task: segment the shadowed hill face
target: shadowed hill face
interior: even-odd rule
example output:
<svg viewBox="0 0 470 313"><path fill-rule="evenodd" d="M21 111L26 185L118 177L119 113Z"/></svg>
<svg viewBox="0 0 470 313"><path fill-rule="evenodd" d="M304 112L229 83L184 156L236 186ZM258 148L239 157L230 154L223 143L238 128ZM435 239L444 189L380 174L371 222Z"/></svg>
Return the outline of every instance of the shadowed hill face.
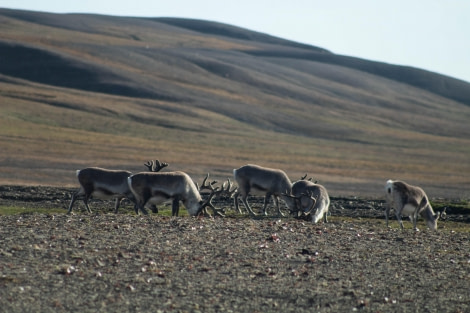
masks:
<svg viewBox="0 0 470 313"><path fill-rule="evenodd" d="M148 92L140 90L136 87L126 86L124 80L110 72L97 66L79 62L76 60L69 60L53 53L47 51L19 45L13 45L0 43L0 55L2 55L2 61L0 64L0 73L10 76L44 84L90 91L97 92L128 96L146 97L155 96Z"/></svg>
<svg viewBox="0 0 470 313"><path fill-rule="evenodd" d="M75 14L54 14L0 9L0 23L4 25L0 42L0 135L3 151L0 173L4 183L21 182L36 184L74 184L74 170L88 165L141 171L140 163L157 157L196 176L208 172L222 180L231 175L231 170L247 163L283 169L293 180L308 172L328 188L340 192L381 193L383 182L390 178L407 180L423 187L422 181L438 192L442 179L457 191L467 178L470 137L469 84L425 71L336 55L320 48L312 47L222 24L194 20L159 18L152 19ZM24 168L26 162L34 171Z"/></svg>

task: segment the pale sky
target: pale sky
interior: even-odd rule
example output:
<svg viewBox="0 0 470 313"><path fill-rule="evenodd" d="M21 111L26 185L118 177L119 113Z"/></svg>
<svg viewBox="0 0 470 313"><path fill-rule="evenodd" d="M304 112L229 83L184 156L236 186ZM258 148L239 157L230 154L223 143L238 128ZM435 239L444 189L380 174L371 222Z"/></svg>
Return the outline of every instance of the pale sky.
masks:
<svg viewBox="0 0 470 313"><path fill-rule="evenodd" d="M130 1L112 0L72 0L68 1L46 0L0 0L0 7L57 13L91 13L121 16L150 17L178 17L200 19L225 23L287 39L322 47L334 53L394 64L412 66L447 75L470 82L470 0L397 0L393 1L371 0L247 0L228 1L216 0L137 0Z"/></svg>

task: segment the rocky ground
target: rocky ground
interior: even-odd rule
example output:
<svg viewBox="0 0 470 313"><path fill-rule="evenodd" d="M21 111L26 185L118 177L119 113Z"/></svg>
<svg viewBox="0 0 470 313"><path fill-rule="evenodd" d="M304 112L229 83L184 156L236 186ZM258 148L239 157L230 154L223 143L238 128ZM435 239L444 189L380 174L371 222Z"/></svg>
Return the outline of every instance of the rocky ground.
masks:
<svg viewBox="0 0 470 313"><path fill-rule="evenodd" d="M111 213L112 203L93 201L93 214L85 214L82 205L71 215L55 213L0 216L0 312L141 312L349 312L353 311L376 312L470 312L470 240L467 214L451 207L445 221L439 221L439 232L431 232L421 223L419 233L409 229L399 230L395 220L391 229L384 228L383 201L377 200L332 198L332 213L327 224L314 225L306 221L289 218L266 217L252 218L231 214L225 218L166 217L159 214L136 216L128 205L118 215ZM0 186L0 206L17 205L29 208L67 208L72 189L60 188ZM231 203L223 198L215 203L231 212Z"/></svg>

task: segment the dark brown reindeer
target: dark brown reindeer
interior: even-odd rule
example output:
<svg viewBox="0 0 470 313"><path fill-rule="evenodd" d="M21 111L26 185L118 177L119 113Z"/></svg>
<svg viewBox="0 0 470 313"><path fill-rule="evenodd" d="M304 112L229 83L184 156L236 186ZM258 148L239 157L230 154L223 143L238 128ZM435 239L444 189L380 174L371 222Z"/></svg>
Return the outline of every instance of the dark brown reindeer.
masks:
<svg viewBox="0 0 470 313"><path fill-rule="evenodd" d="M80 170L77 170L77 177L81 188L73 195L68 210L68 215L72 212L74 203L78 198L83 196L83 201L88 212L92 213L88 203L91 197L102 199L111 199L115 198L115 212L116 214L123 198L127 198L135 203L135 199L127 183L127 178L133 174L129 171L117 170L112 170L96 167L91 167ZM166 167L169 163L161 163L157 160L155 161L150 161L144 164L150 171L157 172ZM137 207L135 207L136 214L138 212ZM145 215L148 212L143 211Z"/></svg>

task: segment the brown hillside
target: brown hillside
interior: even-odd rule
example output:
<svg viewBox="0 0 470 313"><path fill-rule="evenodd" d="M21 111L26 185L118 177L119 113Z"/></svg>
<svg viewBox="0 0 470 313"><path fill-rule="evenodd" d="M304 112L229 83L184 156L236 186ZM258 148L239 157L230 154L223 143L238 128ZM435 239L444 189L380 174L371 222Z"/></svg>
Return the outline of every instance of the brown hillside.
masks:
<svg viewBox="0 0 470 313"><path fill-rule="evenodd" d="M250 162L284 169L294 181L306 172L331 190L331 194L381 195L384 182L389 178L400 179L422 186L431 197L468 198L470 185L470 83L414 68L403 67L337 55L321 48L300 44L227 25L203 21L162 18L139 18L73 14L56 14L0 9L0 57L0 184L15 184L71 186L77 185L74 170L87 166L100 166L141 171L143 162L156 158L170 163L169 169L186 171L199 182L207 171L220 181L231 175L232 169Z"/></svg>

